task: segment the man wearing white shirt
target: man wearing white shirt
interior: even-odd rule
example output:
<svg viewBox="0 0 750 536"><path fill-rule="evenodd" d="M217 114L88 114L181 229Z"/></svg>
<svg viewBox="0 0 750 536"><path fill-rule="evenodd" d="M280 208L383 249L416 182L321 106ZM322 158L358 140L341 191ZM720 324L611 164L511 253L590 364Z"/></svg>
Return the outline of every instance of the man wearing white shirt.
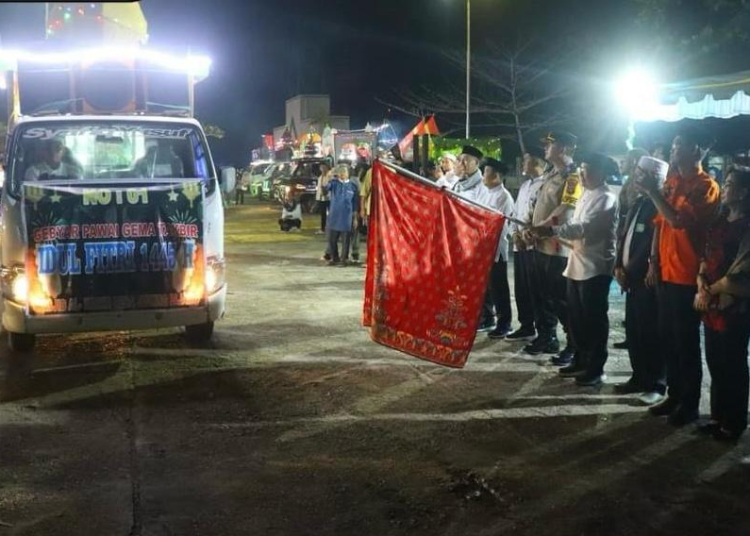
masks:
<svg viewBox="0 0 750 536"><path fill-rule="evenodd" d="M619 174L617 163L606 155L595 153L583 159L581 174L584 191L571 219L563 225L533 230L543 236L555 236L570 245L570 253L564 275L567 279L567 298L569 310L569 326L576 350L575 358L571 364L560 371L563 376L576 377L576 383L581 386L594 386L602 383L605 377L603 371L608 356L607 347L609 333L608 304L609 293L615 261L618 208L617 197L606 185L606 177Z"/></svg>
<svg viewBox="0 0 750 536"><path fill-rule="evenodd" d="M478 192L478 188L482 185L482 174L479 168L479 165L483 157L483 153L478 149L472 146L464 146L461 154L459 160L463 167L464 173L453 186L452 190L460 195L460 196L470 200L475 200Z"/></svg>
<svg viewBox="0 0 750 536"><path fill-rule="evenodd" d="M455 170L457 160L456 156L450 153L445 153L441 158L439 166L443 174L436 182L437 185L451 190L458 180Z"/></svg>
<svg viewBox="0 0 750 536"><path fill-rule="evenodd" d="M526 242L523 238L523 227L508 221L513 249L515 298L520 328L506 337L508 341L518 341L533 340L536 336L534 301L534 294L531 287L534 258L534 246L532 241ZM539 190L544 182L544 172L547 164L544 158L544 150L532 147L524 154L523 173L527 178L520 186L514 209L514 218L529 225L533 216L533 208Z"/></svg>
<svg viewBox="0 0 750 536"><path fill-rule="evenodd" d="M512 320L511 300L507 274L507 265L509 250L509 243L508 238L510 229L507 221L501 233L492 269L490 275L490 279L483 309L483 318L479 329L495 326L488 336L492 339L503 339L510 333ZM513 215L514 205L512 197L503 184L503 177L508 173L508 166L502 162L493 158L486 158L485 162L482 183L477 189L475 201L480 204L496 210L508 217ZM498 319L495 323L495 314Z"/></svg>

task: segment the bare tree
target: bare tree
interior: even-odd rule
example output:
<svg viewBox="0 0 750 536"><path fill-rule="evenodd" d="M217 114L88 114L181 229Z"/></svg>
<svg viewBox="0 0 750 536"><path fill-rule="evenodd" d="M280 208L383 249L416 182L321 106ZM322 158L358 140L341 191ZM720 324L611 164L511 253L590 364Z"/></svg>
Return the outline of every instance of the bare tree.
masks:
<svg viewBox="0 0 750 536"><path fill-rule="evenodd" d="M523 152L526 148L525 137L535 131L570 121L571 117L566 113L554 110L553 103L570 93L565 84L561 83L553 68L563 62L563 55L558 55L554 65L541 63L540 59L533 59L531 52L533 40L529 40L511 47L488 43L489 53L472 61L473 91L471 101L471 113L482 119L474 123L475 128L490 129L501 138L516 141ZM393 100L377 99L381 103L414 117L423 117L428 114L439 114L442 122L459 127L461 117L465 115L466 90L448 82L439 88L421 87L416 90L395 90ZM454 68L466 70L465 58L459 52L445 52L445 57Z"/></svg>

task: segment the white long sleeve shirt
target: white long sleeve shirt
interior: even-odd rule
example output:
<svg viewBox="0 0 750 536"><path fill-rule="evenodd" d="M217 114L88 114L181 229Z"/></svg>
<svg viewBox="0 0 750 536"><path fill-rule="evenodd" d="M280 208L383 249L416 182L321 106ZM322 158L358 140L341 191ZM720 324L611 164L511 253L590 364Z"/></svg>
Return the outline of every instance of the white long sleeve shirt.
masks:
<svg viewBox="0 0 750 536"><path fill-rule="evenodd" d="M476 189L477 192L474 200L478 203L498 211L507 217L512 217L514 213L514 200L509 192L502 183L490 189L482 183ZM509 222L506 222L501 233L495 258L495 263L502 259L506 263L508 260L509 241L508 237L510 229Z"/></svg>
<svg viewBox="0 0 750 536"><path fill-rule="evenodd" d="M532 220L534 205L539 191L544 182L544 175L537 177L529 178L521 184L515 204L514 211L514 218L530 224ZM511 233L516 232L521 230L517 224L509 223ZM529 246L529 249L533 249L533 246ZM514 247L514 251L519 250Z"/></svg>
<svg viewBox="0 0 750 536"><path fill-rule="evenodd" d="M451 171L436 181L437 186L444 187L448 189L452 189L454 185L458 182L458 177Z"/></svg>
<svg viewBox="0 0 750 536"><path fill-rule="evenodd" d="M584 281L600 275L611 275L614 267L616 250L616 233L618 210L617 196L606 185L593 190L585 190L575 209L573 216L566 224L553 228L555 235L573 245L563 276L576 281Z"/></svg>
<svg viewBox="0 0 750 536"><path fill-rule="evenodd" d="M482 181L482 173L477 169L474 174L465 178L463 178L454 183L452 190L466 199L473 200L475 201L480 187L483 186Z"/></svg>

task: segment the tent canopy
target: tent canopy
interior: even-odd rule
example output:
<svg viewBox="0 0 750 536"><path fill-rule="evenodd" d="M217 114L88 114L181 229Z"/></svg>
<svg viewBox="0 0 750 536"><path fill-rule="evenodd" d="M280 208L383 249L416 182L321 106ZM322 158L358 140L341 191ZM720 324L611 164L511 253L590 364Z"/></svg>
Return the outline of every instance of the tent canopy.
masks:
<svg viewBox="0 0 750 536"><path fill-rule="evenodd" d="M657 102L647 106L635 113L634 120L647 122L654 121L663 121L672 122L687 119L701 120L708 118L728 119L743 115L750 115L750 71L742 71L725 75L713 76L667 84L660 86Z"/></svg>

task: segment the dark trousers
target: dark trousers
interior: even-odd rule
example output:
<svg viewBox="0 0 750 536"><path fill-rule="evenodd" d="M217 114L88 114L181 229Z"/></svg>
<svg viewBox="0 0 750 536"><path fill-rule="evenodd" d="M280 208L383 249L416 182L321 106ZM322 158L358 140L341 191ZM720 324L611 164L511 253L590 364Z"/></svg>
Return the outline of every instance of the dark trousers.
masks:
<svg viewBox="0 0 750 536"><path fill-rule="evenodd" d="M659 320L656 290L642 284L628 290L626 297L626 313L625 322L629 356L633 373L633 382L647 392L655 391L664 394L666 390L666 363L658 343L659 339L659 333L658 324Z"/></svg>
<svg viewBox="0 0 750 536"><path fill-rule="evenodd" d="M350 242L352 259L358 262L360 254L360 237L361 239L360 230L360 224L357 229L353 229L350 235Z"/></svg>
<svg viewBox="0 0 750 536"><path fill-rule="evenodd" d="M609 295L612 277L608 275L600 275L584 281L567 280L567 296L569 311L569 334L576 349L576 363L589 374L594 375L602 374L608 355L607 346L609 334L609 321L608 317Z"/></svg>
<svg viewBox="0 0 750 536"><path fill-rule="evenodd" d="M533 261L533 251L518 251L513 253L514 267L514 291L519 323L521 324L521 329L534 330L534 311L531 290L531 267L530 265Z"/></svg>
<svg viewBox="0 0 750 536"><path fill-rule="evenodd" d="M336 231L330 228L328 232L329 244L329 251L333 261L338 262L342 259L348 259L350 244L351 232L341 231ZM341 256L339 256L338 243L340 238L342 242L342 249Z"/></svg>
<svg viewBox="0 0 750 536"><path fill-rule="evenodd" d="M287 232L295 227L301 229L301 219L279 219L280 230Z"/></svg>
<svg viewBox="0 0 750 536"><path fill-rule="evenodd" d="M746 322L731 322L727 330L720 333L705 326L706 358L711 377L711 415L723 428L739 434L748 427L748 401L750 381L748 366L748 343L750 339L750 324Z"/></svg>
<svg viewBox="0 0 750 536"><path fill-rule="evenodd" d="M562 275L567 263L567 258L549 255L534 251L533 256L533 279L532 286L535 320L537 330L539 337L548 338L556 337L556 327L558 320L567 334L568 331L568 322L567 285L566 278Z"/></svg>
<svg viewBox="0 0 750 536"><path fill-rule="evenodd" d="M483 320L489 322L496 314L497 318L497 325L501 327L510 327L512 322L511 298L507 272L507 262L501 259L493 264L491 269L488 290L485 296L485 301L483 307Z"/></svg>
<svg viewBox="0 0 750 536"><path fill-rule="evenodd" d="M320 226L321 231L325 231L326 229L328 210L331 201L320 201L319 206L321 217L321 228Z"/></svg>
<svg viewBox="0 0 750 536"><path fill-rule="evenodd" d="M694 286L663 283L658 286L657 294L659 314L659 338L667 367L668 397L681 406L681 411L698 412L701 389L702 373L700 338L700 317L693 307L693 303L697 288Z"/></svg>

